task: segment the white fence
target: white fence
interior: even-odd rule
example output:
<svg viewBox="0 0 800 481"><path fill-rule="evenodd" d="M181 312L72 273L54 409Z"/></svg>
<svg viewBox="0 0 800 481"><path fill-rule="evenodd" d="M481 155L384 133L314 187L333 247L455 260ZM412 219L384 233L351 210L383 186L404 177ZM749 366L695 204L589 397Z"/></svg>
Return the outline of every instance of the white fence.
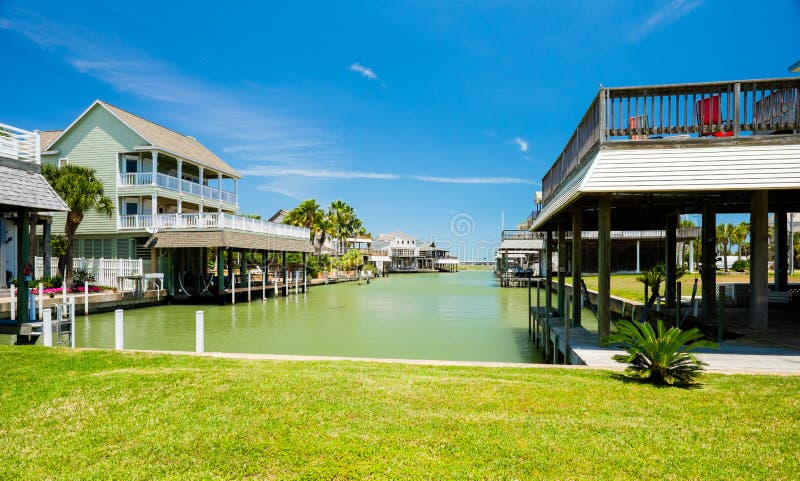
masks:
<svg viewBox="0 0 800 481"><path fill-rule="evenodd" d="M279 236L310 240L310 232L307 228L275 223L257 219L221 213L185 213L181 214L137 215L119 216L118 230L137 230L146 229L150 231L157 230L224 228L243 231L270 234Z"/></svg>
<svg viewBox="0 0 800 481"><path fill-rule="evenodd" d="M14 127L6 124L0 123L0 157L38 164L40 164L40 138L38 132L31 132Z"/></svg>
<svg viewBox="0 0 800 481"><path fill-rule="evenodd" d="M136 275L143 275L143 269L142 259L109 259L75 258L73 261L73 273L75 269L84 269L90 272L95 278L95 284L117 287L117 276ZM43 257L35 257L35 277L39 278L43 277ZM51 261L51 268L50 277L58 276L58 258L53 257Z"/></svg>

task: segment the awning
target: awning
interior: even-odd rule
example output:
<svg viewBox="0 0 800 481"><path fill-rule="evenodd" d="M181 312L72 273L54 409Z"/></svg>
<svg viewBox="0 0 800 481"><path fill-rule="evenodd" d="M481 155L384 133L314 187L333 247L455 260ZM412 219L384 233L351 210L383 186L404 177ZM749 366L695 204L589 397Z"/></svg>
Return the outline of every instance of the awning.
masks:
<svg viewBox="0 0 800 481"><path fill-rule="evenodd" d="M285 252L300 252L313 253L314 249L310 241L301 239L284 237L261 233L254 233L229 230L204 230L168 231L155 233L148 241L145 247L152 248L170 248L223 247L250 250L267 250Z"/></svg>

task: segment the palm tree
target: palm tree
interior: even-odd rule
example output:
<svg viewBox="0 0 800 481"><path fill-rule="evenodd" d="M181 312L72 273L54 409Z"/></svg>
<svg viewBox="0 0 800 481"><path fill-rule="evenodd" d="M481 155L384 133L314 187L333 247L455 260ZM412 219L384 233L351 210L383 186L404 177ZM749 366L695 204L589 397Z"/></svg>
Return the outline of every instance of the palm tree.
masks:
<svg viewBox="0 0 800 481"><path fill-rule="evenodd" d="M341 200L336 200L331 203L328 214L331 224L332 231L336 236L339 241L339 246L338 251L340 254L345 252L345 244L346 238L354 233L360 225L360 221L356 217L353 208Z"/></svg>
<svg viewBox="0 0 800 481"><path fill-rule="evenodd" d="M104 194L103 184L96 176L95 170L70 164L59 167L48 165L43 166L43 174L55 191L65 202L69 209L65 223L64 234L66 242L64 255L59 258L58 269L67 285L71 285L73 274L72 269L74 237L77 229L83 220L85 213L92 210L101 215L112 216L114 209L112 200Z"/></svg>
<svg viewBox="0 0 800 481"><path fill-rule="evenodd" d="M728 223L729 224L721 224L717 225L717 231L716 233L717 243L721 245L724 265L724 272L728 273L728 262L727 264L728 247L736 237L735 228L732 224Z"/></svg>

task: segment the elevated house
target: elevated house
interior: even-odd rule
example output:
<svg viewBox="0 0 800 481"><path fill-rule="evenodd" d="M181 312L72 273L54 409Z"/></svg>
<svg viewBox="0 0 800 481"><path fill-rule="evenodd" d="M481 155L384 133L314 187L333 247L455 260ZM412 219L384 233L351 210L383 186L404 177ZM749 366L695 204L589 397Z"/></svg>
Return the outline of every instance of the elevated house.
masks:
<svg viewBox="0 0 800 481"><path fill-rule="evenodd" d="M792 301L787 274L789 244L787 237L786 214L800 209L800 78L771 79L599 89L566 145L542 180L543 202L541 211L531 225L531 230L544 233L546 251L558 250L558 312L565 313L564 277L569 271L577 280L584 270L581 231L597 231L598 312L600 338L608 335L612 231L664 230L663 258L667 273L664 294L670 306L676 303L676 250L680 214L702 214L702 260L715 259L717 213L750 213L751 268L745 321L751 329L767 329L771 303ZM702 319L716 323L717 294L715 268L702 270ZM775 283L768 282L768 213L775 212ZM574 296L575 322L580 323L580 296ZM567 231L573 232L573 253L567 257ZM547 269L548 282L553 270Z"/></svg>
<svg viewBox="0 0 800 481"><path fill-rule="evenodd" d="M142 258L146 271L164 273L165 287L173 294L181 291L208 292L214 281L205 270L210 257L222 258L227 250L227 272L223 262L217 262L218 277L214 292L234 288L245 280L233 278L234 253L241 258L245 251L312 252L308 229L237 215L239 209L238 192L239 173L193 137L170 129L97 99L64 130L42 132L42 162L57 165L71 164L95 169L114 205L114 215L110 218L89 211L76 232L75 255L90 258ZM56 214L53 219L54 232L63 232L64 214Z"/></svg>
<svg viewBox="0 0 800 481"><path fill-rule="evenodd" d="M395 231L390 233L379 235L372 244L372 249L380 253L385 260L391 260L387 270L398 272L443 271L452 271L457 270L459 263L457 258L449 254L449 251L437 247L434 242L428 243L414 238L400 231Z"/></svg>
<svg viewBox="0 0 800 481"><path fill-rule="evenodd" d="M65 212L68 208L53 190L41 174L40 137L38 133L28 131L4 124L0 124L0 181L3 187L0 192L0 262L3 284L8 281L7 276L16 277L20 283L32 279L34 267L31 261L31 219L51 212ZM25 326L29 325L30 317L28 288L20 288L17 301L14 319L0 319L0 334L17 334L17 344L34 343L38 335L30 336L30 330L26 333Z"/></svg>

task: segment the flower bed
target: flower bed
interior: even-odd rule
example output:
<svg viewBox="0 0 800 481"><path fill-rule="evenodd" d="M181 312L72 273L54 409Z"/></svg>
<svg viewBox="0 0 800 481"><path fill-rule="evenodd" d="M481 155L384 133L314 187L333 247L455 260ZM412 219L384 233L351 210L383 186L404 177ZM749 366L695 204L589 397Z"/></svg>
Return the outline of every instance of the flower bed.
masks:
<svg viewBox="0 0 800 481"><path fill-rule="evenodd" d="M58 294L63 292L61 286L56 288L47 288L43 289L43 294ZM84 286L80 286L76 288L67 288L67 293L84 293ZM89 286L87 290L91 293L96 292L101 292L105 290L102 286ZM31 294L37 295L40 293L37 287L31 290Z"/></svg>

